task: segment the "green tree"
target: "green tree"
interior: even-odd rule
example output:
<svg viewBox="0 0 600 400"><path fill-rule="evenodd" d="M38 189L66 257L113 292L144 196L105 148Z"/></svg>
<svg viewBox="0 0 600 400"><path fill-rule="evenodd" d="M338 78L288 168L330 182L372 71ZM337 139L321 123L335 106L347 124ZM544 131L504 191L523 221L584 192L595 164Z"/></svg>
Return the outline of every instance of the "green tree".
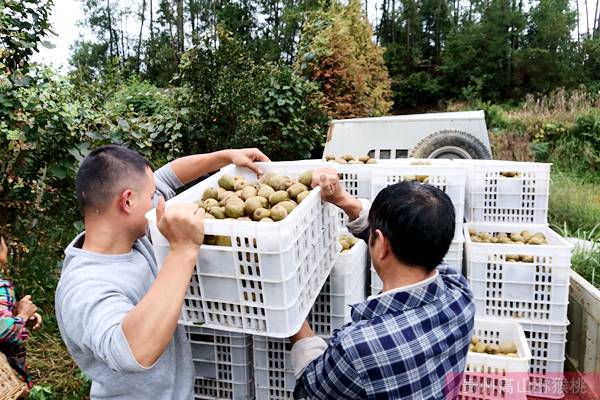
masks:
<svg viewBox="0 0 600 400"><path fill-rule="evenodd" d="M331 118L341 118L384 115L390 110L391 104L390 80L383 58L383 49L373 43L372 39L373 33L370 25L363 14L360 1L351 0L347 6L337 1L312 14L304 29L296 69L311 81L317 83L324 95L323 104Z"/></svg>
<svg viewBox="0 0 600 400"><path fill-rule="evenodd" d="M47 47L53 46L42 38L51 32L49 21L49 11L53 4L53 0L0 0L0 40L0 70L5 68L9 71L26 68L32 54L38 50L40 44Z"/></svg>
<svg viewBox="0 0 600 400"><path fill-rule="evenodd" d="M524 46L518 53L516 60L520 85L526 91L547 93L556 88L563 86L573 86L577 81L574 72L575 65L574 61L576 44L572 37L576 22L576 16L575 11L571 10L569 0L545 0L537 3L529 12L529 20L527 32L524 38Z"/></svg>

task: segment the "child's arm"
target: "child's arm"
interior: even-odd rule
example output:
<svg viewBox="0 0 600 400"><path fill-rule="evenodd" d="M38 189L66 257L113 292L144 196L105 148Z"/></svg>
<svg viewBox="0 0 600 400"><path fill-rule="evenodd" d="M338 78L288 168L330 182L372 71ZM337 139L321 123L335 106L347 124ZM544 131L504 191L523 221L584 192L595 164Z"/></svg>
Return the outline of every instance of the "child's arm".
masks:
<svg viewBox="0 0 600 400"><path fill-rule="evenodd" d="M22 345L28 338L28 333L25 325L29 317L21 313L15 316L9 307L14 303L12 284L8 281L4 280L0 280L0 342Z"/></svg>
<svg viewBox="0 0 600 400"><path fill-rule="evenodd" d="M4 267L8 262L8 248L3 237L0 237L0 267Z"/></svg>

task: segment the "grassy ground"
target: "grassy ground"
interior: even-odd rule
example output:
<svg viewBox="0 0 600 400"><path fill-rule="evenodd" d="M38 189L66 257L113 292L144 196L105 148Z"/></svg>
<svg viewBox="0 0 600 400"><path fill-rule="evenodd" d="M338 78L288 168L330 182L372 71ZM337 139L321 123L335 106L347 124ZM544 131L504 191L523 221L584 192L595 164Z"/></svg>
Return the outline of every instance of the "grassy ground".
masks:
<svg viewBox="0 0 600 400"><path fill-rule="evenodd" d="M579 230L584 236L586 231L592 234L592 239L596 239L600 237L600 230L595 228L600 222L600 178L586 178L570 173L559 171L555 171L552 175L550 200L549 211L549 217L551 225L558 226L564 229L565 224L567 232L575 232Z"/></svg>
<svg viewBox="0 0 600 400"><path fill-rule="evenodd" d="M54 326L49 326L42 331L33 333L27 345L27 356L30 372L32 373L35 385L34 389L30 395L30 399L39 400L66 399L64 400L89 399L89 383L86 377L82 375L77 366L69 354L58 332Z"/></svg>

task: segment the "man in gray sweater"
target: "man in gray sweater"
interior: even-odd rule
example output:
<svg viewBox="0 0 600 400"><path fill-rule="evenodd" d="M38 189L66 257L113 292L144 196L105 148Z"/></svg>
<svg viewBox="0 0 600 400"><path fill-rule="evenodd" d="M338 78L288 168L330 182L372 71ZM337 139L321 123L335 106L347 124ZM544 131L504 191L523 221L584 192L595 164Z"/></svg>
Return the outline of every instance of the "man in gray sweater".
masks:
<svg viewBox="0 0 600 400"><path fill-rule="evenodd" d="M204 211L194 204L174 205L165 210L165 198L174 197L175 190L199 177L231 163L251 169L258 174L262 173L253 161L270 161L258 149L227 150L177 159L152 173L150 165L140 154L121 146L110 145L97 148L86 157L78 171L76 185L77 195L84 218L86 230L75 238L65 250L65 260L56 293L56 315L61 334L69 351L79 366L92 380L90 399L193 399L193 366L190 348L182 328L176 325L204 234ZM159 230L170 242L170 251L163 264L157 265L147 233L145 213L152 208L158 193L157 217Z"/></svg>

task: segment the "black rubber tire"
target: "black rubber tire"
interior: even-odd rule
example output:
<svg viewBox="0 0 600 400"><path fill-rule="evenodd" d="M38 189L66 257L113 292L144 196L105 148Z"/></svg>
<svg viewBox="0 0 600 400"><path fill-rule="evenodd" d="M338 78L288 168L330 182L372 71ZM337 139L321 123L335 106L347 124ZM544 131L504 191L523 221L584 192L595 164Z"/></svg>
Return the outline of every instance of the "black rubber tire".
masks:
<svg viewBox="0 0 600 400"><path fill-rule="evenodd" d="M444 147L455 147L459 148L469 155L471 159L491 159L492 157L490 153L483 143L477 138L472 135L462 131L452 130L444 130L432 134L421 140L410 152L410 157L417 158L439 158L430 156ZM465 154L456 158L467 158Z"/></svg>

